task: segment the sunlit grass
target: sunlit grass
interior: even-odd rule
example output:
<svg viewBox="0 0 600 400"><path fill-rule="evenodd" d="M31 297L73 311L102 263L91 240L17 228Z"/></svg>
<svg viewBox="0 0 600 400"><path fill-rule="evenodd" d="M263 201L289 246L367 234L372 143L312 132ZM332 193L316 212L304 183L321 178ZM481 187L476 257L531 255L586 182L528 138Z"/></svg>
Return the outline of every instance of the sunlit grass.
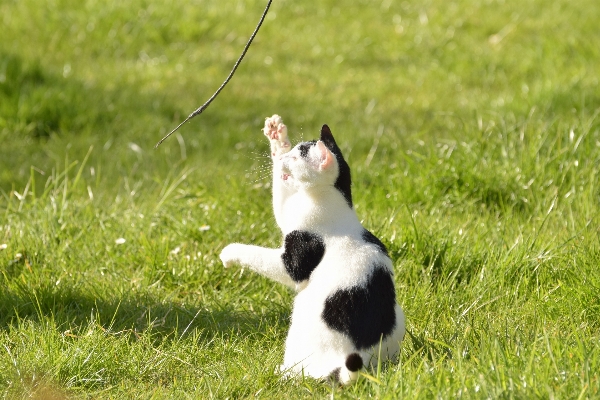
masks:
<svg viewBox="0 0 600 400"><path fill-rule="evenodd" d="M0 3L0 393L7 398L224 398L371 397L386 398L593 398L599 396L600 242L598 218L600 154L600 38L597 33L598 2L439 2L358 1L353 3L276 1L262 29L233 80L206 112L154 151L153 144L211 95L228 73L265 6L263 1L194 1L186 3L69 1L36 2L27 0ZM270 208L268 150L260 130L264 118L276 112L284 116L293 141L313 138L323 122L330 125L352 167L356 209L364 224L381 238L394 258L398 300L407 313L408 332L400 362L366 371L355 385L343 388L307 379L282 381L274 372L281 361L293 292L247 271L222 268L217 256L222 246L235 240L276 247L280 239Z"/></svg>

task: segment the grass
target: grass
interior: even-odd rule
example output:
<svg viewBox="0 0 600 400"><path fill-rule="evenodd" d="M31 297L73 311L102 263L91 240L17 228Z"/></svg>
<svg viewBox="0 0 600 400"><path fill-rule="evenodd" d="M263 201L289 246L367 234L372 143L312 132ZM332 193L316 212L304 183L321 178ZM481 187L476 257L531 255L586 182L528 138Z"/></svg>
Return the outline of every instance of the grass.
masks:
<svg viewBox="0 0 600 400"><path fill-rule="evenodd" d="M455 398L595 398L600 396L600 242L598 212L600 204L600 44L596 17L600 11L597 1L442 1L276 2L235 78L207 111L154 151L154 144L213 92L228 73L267 2L249 0L229 4L208 0L180 4L142 0L127 2L6 0L0 4L0 392L3 398ZM384 241L394 258L398 300L407 314L408 332L399 362L366 371L354 386L340 388L309 379L282 381L273 373L282 356L293 292L247 271L221 268L218 251L233 240L276 247L280 239L270 209L267 145L259 132L264 118L276 112L284 116L293 138L313 138L323 122L330 125L352 167L356 209L364 224Z"/></svg>

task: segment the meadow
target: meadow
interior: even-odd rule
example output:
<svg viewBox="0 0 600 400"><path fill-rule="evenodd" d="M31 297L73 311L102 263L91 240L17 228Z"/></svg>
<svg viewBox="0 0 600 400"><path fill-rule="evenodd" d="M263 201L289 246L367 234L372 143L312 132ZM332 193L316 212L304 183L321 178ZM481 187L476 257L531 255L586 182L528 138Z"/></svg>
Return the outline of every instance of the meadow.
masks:
<svg viewBox="0 0 600 400"><path fill-rule="evenodd" d="M154 144L208 98L228 74L261 15L267 1L51 0L0 0L0 397L8 399L319 398L361 399L474 398L600 398L600 30L600 3L596 0L443 0L274 1L265 23L233 79L209 108L156 149ZM316 137L322 124L329 124L352 169L354 202L363 224L384 241L394 261L397 298L407 316L407 333L399 361L363 371L357 383L347 387L309 379L282 380L274 372L281 359L294 294L282 286L240 268L223 269L217 254L230 241L278 247L281 239L271 211L268 146L260 130L266 116L282 114L293 142Z"/></svg>

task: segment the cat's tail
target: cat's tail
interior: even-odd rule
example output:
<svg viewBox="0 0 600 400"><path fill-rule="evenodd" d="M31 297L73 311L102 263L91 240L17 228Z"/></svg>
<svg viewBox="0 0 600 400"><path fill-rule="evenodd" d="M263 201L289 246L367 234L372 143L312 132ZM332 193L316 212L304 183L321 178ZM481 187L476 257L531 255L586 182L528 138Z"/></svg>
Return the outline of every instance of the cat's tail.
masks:
<svg viewBox="0 0 600 400"><path fill-rule="evenodd" d="M342 384L346 384L357 379L358 375L358 371L363 367L363 361L361 356L357 353L352 353L347 356L345 362L343 366L335 370L332 375L335 380Z"/></svg>

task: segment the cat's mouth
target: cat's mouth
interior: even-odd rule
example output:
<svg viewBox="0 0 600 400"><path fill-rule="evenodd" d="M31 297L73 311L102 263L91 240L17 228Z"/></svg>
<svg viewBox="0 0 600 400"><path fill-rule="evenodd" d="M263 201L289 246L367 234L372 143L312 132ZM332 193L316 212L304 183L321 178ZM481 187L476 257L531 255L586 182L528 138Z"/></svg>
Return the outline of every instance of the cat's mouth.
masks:
<svg viewBox="0 0 600 400"><path fill-rule="evenodd" d="M287 166L286 160L283 160L281 167L281 178L283 181L287 181L291 176L291 172L288 165Z"/></svg>

